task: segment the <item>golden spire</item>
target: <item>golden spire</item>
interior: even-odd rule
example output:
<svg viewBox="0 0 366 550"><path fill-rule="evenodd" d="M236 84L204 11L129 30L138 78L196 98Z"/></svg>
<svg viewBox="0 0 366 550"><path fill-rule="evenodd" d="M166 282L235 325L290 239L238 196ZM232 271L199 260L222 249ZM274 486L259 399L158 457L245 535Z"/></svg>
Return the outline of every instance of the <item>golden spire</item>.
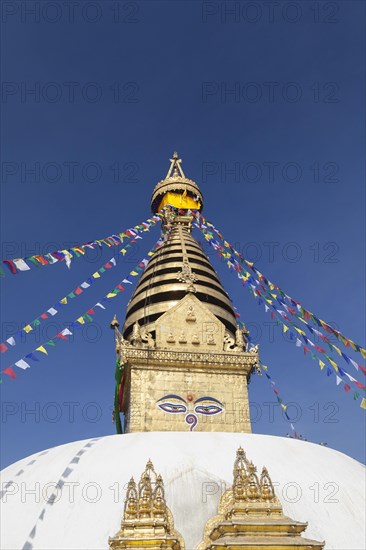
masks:
<svg viewBox="0 0 366 550"><path fill-rule="evenodd" d="M264 466L259 480L256 466L247 459L244 450L240 447L237 452L234 467L233 485L221 496L218 515L208 520L204 533L204 540L198 545L197 550L203 550L225 548L248 548L252 550L261 549L265 547L283 550L290 548L297 548L301 550L322 550L324 543L304 538L300 534L306 529L307 524L293 520L283 514L281 503L276 496L267 470Z"/></svg>
<svg viewBox="0 0 366 550"><path fill-rule="evenodd" d="M163 480L161 476L156 474L153 463L149 460L138 484L131 478L128 484L124 508L124 516L121 523L121 527L117 534L109 539L109 549L118 549L139 548L147 546L154 548L164 548L168 550L184 550L184 542L182 537L175 529L172 515L166 504Z"/></svg>
<svg viewBox="0 0 366 550"><path fill-rule="evenodd" d="M172 171L173 173L173 177L180 177L185 178L185 176L181 166L182 161L179 157L178 153L174 151L173 156L170 160L171 164L167 174L166 179L170 178L172 175Z"/></svg>
<svg viewBox="0 0 366 550"><path fill-rule="evenodd" d="M166 204L171 204L178 208L196 210L202 210L203 206L203 196L196 182L186 177L181 165L183 161L175 151L170 159L170 166L166 178L162 180L156 185L152 195L151 204L152 211L155 213L159 212Z"/></svg>

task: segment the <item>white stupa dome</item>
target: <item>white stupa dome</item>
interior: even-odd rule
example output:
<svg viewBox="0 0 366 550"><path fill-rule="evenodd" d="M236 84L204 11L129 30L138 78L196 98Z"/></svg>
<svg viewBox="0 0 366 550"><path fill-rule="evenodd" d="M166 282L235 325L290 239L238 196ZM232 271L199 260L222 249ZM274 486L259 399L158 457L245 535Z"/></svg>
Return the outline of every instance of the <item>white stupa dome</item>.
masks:
<svg viewBox="0 0 366 550"><path fill-rule="evenodd" d="M203 531L207 520L217 513L218 502L222 492L232 484L232 473L236 450L242 446L248 457L260 469L265 465L268 469L285 514L298 521L309 522L304 537L326 542L325 549L364 549L366 539L364 518L365 486L365 469L362 464L337 451L304 441L266 435L219 433L164 432L116 435L75 442L49 449L17 462L2 471L1 548L37 550L68 549L108 549L108 538L118 531L122 517L126 486L131 475L139 479L149 457L164 480L167 503L174 517L175 527L184 538L187 550L193 550L203 538Z"/></svg>

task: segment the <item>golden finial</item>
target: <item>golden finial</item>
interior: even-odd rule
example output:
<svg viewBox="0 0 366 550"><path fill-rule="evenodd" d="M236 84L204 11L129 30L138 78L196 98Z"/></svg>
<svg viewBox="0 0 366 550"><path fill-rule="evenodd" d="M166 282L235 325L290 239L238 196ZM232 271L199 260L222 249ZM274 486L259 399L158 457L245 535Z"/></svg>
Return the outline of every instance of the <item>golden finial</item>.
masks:
<svg viewBox="0 0 366 550"><path fill-rule="evenodd" d="M173 154L171 159L169 159L171 163L170 167L167 174L166 179L173 176L174 177L180 177L185 178L185 176L181 166L182 160L179 156L176 150Z"/></svg>
<svg viewBox="0 0 366 550"><path fill-rule="evenodd" d="M119 327L119 323L117 319L116 314L115 314L113 319L110 325L110 328L113 330Z"/></svg>

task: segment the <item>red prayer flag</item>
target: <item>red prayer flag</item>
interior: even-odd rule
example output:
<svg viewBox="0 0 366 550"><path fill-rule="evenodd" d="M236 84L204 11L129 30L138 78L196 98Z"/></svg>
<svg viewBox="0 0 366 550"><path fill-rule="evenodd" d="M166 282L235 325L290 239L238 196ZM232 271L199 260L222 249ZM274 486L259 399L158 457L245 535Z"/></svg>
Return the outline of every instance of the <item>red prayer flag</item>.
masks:
<svg viewBox="0 0 366 550"><path fill-rule="evenodd" d="M47 319L48 317L49 316L45 313L44 313L39 316L43 319Z"/></svg>
<svg viewBox="0 0 366 550"><path fill-rule="evenodd" d="M91 315L95 314L95 312L93 308L92 308L88 310L87 313L87 314Z"/></svg>
<svg viewBox="0 0 366 550"><path fill-rule="evenodd" d="M358 365L358 366L365 375L366 375L366 368L359 364Z"/></svg>
<svg viewBox="0 0 366 550"><path fill-rule="evenodd" d="M344 384L344 389L347 393L349 392L351 388L348 384Z"/></svg>
<svg viewBox="0 0 366 550"><path fill-rule="evenodd" d="M56 334L56 337L62 339L66 340L68 338L60 332L61 333Z"/></svg>
<svg viewBox="0 0 366 550"><path fill-rule="evenodd" d="M304 346L304 352L305 356L306 354L309 350L310 349L306 346Z"/></svg>
<svg viewBox="0 0 366 550"><path fill-rule="evenodd" d="M118 284L117 287L119 289L122 291L126 290L125 289L121 284Z"/></svg>
<svg viewBox="0 0 366 550"><path fill-rule="evenodd" d="M319 352L324 353L325 353L325 350L324 349L319 347L320 346L315 345L315 347Z"/></svg>
<svg viewBox="0 0 366 550"><path fill-rule="evenodd" d="M79 287L78 287L74 290L74 294L79 295L84 291Z"/></svg>
<svg viewBox="0 0 366 550"><path fill-rule="evenodd" d="M8 267L10 270L12 274L17 274L17 270L14 263L10 260L3 260L3 264L4 262Z"/></svg>
<svg viewBox="0 0 366 550"><path fill-rule="evenodd" d="M8 349L9 348L5 345L7 344L1 343L0 346L0 350L2 353L7 351Z"/></svg>
<svg viewBox="0 0 366 550"><path fill-rule="evenodd" d="M8 375L9 377L10 375L10 378L14 379L16 378L16 374L15 373L11 367L9 367L2 371L2 372Z"/></svg>

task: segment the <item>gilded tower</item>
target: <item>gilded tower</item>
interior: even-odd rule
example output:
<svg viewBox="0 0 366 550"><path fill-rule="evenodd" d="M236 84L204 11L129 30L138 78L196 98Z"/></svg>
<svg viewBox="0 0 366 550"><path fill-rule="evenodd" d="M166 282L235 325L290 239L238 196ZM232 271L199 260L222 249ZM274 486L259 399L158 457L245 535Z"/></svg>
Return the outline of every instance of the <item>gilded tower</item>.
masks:
<svg viewBox="0 0 366 550"><path fill-rule="evenodd" d="M197 183L185 177L178 154L174 153L166 178L158 183L153 192L151 203L152 211L162 218L162 245L156 250L146 267L128 305L125 322L121 332L116 327L116 346L120 364L124 369L124 388L121 407L125 417L125 432L162 431L186 431L251 432L247 386L251 373L258 361L257 348L248 349L246 334L237 324L232 304L209 260L191 233L195 211L202 211L203 197Z"/></svg>

